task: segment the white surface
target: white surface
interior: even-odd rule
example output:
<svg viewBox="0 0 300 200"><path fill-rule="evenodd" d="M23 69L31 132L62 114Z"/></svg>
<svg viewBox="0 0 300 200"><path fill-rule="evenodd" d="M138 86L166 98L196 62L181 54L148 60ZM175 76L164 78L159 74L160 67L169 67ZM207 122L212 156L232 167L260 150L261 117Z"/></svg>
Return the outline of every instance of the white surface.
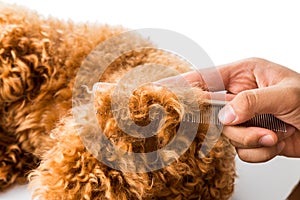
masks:
<svg viewBox="0 0 300 200"><path fill-rule="evenodd" d="M192 1L159 0L145 1L136 0L124 1L107 0L103 1L69 1L53 0L49 1L29 0L5 0L9 2L16 2L36 10L42 14L67 19L71 18L75 21L96 21L113 25L121 25L131 28L164 28L179 32L191 38L204 48L216 65L222 64L249 57L262 57L289 67L300 72L300 61L299 57L300 47L300 15L298 1L264 1L254 0L246 2L242 1ZM281 200L285 198L292 188L300 178L300 159L277 158L267 163L261 164L247 164L237 160L237 172L239 176L236 182L236 191L233 200ZM5 193L0 194L0 199L10 200L17 199L30 199L29 194L23 185L12 189Z"/></svg>

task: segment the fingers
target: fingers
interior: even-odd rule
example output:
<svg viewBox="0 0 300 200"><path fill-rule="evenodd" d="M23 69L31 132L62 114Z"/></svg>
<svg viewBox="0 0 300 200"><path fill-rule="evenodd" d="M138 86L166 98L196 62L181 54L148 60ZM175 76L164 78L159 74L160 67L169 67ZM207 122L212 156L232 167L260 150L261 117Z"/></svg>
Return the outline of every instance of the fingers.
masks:
<svg viewBox="0 0 300 200"><path fill-rule="evenodd" d="M289 137L288 137L285 139L284 140L286 144L285 148L280 152L280 156L281 155L289 157L300 157L300 150L299 146L300 142L300 131L296 129L295 128L295 133Z"/></svg>
<svg viewBox="0 0 300 200"><path fill-rule="evenodd" d="M157 83L174 83L187 82L191 86L198 86L205 90L213 92L226 90L232 93L236 94L242 91L272 85L270 81L272 82L273 78L269 80L267 73L277 73L278 69L282 70L283 67L271 62L264 59L258 58L248 58L235 62L223 65L216 67L211 67L204 69L199 69L179 75L167 78L157 81ZM276 66L277 72L276 70L268 70L267 66L272 66L272 67ZM286 67L284 70L287 71Z"/></svg>
<svg viewBox="0 0 300 200"><path fill-rule="evenodd" d="M204 90L213 92L216 91L221 91L225 90L224 83L223 85L223 80L217 68L213 67L209 68L196 70L182 74L176 76L165 78L155 82L156 84L167 85L184 85L188 84L189 86L202 88Z"/></svg>
<svg viewBox="0 0 300 200"><path fill-rule="evenodd" d="M283 150L285 146L285 142L283 141L272 147L263 147L251 149L247 149L237 148L237 152L240 159L246 162L256 163L259 162L264 162L269 160L273 158L279 154Z"/></svg>
<svg viewBox="0 0 300 200"><path fill-rule="evenodd" d="M230 102L221 110L219 114L219 118L222 123L226 125L232 125L239 124L246 121L255 116L255 114L271 113L277 116L283 115L286 111L286 96L288 96L289 90L285 88L273 86L274 87L263 88L244 91L236 95L234 99Z"/></svg>
<svg viewBox="0 0 300 200"><path fill-rule="evenodd" d="M228 137L231 141L233 145L239 148L253 148L263 146L271 146L275 145L278 140L277 136L274 132L267 129L260 128L256 127L243 127L225 126L223 129L223 134Z"/></svg>
<svg viewBox="0 0 300 200"><path fill-rule="evenodd" d="M294 127L290 126L287 127L287 132L285 133L280 132L276 133L267 129L260 128L256 127L250 127L244 128L246 127L225 126L223 130L223 134L229 138L232 144L236 147L238 155L239 155L240 159L249 162L262 162L271 159L283 151L283 145L287 143L288 139L295 134L296 130Z"/></svg>
<svg viewBox="0 0 300 200"><path fill-rule="evenodd" d="M262 128L256 127L244 127L228 126L224 126L223 130L223 134L229 138L234 146L240 148L253 148L265 146L269 147L273 146L277 143L289 137L294 134L296 131L295 127L289 126L287 128L287 132L278 132L276 133L270 130Z"/></svg>

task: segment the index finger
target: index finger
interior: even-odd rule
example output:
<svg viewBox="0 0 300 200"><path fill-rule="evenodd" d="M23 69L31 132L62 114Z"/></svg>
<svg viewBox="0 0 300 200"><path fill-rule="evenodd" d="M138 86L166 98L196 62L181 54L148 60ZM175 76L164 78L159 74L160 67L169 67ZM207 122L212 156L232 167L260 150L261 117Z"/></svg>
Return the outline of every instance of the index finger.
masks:
<svg viewBox="0 0 300 200"><path fill-rule="evenodd" d="M173 83L181 84L185 81L192 86L197 86L207 91L213 92L226 90L234 94L236 94L242 91L256 88L258 87L256 78L254 74L254 69L260 66L264 66L268 61L258 58L249 58L216 67L212 67L201 69L197 69L196 66L194 71L189 72L179 75L159 80L157 83L170 84L175 84Z"/></svg>
<svg viewBox="0 0 300 200"><path fill-rule="evenodd" d="M176 76L165 78L155 82L155 83L165 85L173 84L180 85L188 84L192 87L199 87L204 90L207 91L213 92L220 91L224 91L225 89L222 76L221 75L219 71L216 67L209 67L211 68L200 69L196 69L196 70L181 74Z"/></svg>

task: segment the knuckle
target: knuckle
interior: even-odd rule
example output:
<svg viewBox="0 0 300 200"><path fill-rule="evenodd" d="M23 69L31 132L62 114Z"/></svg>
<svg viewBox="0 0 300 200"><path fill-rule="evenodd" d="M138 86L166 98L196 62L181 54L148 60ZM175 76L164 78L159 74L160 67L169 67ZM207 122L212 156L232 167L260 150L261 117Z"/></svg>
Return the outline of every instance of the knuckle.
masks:
<svg viewBox="0 0 300 200"><path fill-rule="evenodd" d="M243 112L247 112L251 111L254 108L258 101L258 97L256 93L253 91L244 91L240 93L240 97L243 104L243 105L241 109L243 109Z"/></svg>
<svg viewBox="0 0 300 200"><path fill-rule="evenodd" d="M253 143L253 137L252 139L251 135L245 135L242 140L242 145L246 147L251 146L255 145Z"/></svg>
<svg viewBox="0 0 300 200"><path fill-rule="evenodd" d="M249 154L249 153L248 151L244 149L239 149L239 148L235 151L237 151L238 156L240 159L241 160L245 162L250 162L253 160L252 156L253 158L253 154Z"/></svg>
<svg viewBox="0 0 300 200"><path fill-rule="evenodd" d="M299 108L300 104L299 98L300 94L300 87L290 87L285 89L285 96L289 98L289 104L288 108L289 108L292 110L290 111L287 109L284 111L290 112L294 110L294 109Z"/></svg>
<svg viewBox="0 0 300 200"><path fill-rule="evenodd" d="M265 59L258 57L249 57L251 58L247 58L246 61L252 63L261 63L267 61Z"/></svg>
<svg viewBox="0 0 300 200"><path fill-rule="evenodd" d="M292 97L290 98L293 98L293 100L298 101L299 101L300 91L300 87L290 87L288 90L288 95Z"/></svg>

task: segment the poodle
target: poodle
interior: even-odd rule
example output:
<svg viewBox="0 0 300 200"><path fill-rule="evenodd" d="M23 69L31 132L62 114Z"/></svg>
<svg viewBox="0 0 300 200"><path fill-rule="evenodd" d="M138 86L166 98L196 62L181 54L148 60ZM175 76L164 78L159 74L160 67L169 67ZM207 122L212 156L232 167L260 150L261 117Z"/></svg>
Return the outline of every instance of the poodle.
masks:
<svg viewBox="0 0 300 200"><path fill-rule="evenodd" d="M209 124L197 124L195 137L189 144L188 139L193 124L187 121L182 129L183 134L176 141L175 146L189 146L180 154L170 151L158 159L158 154L153 161L144 155L149 152L155 152L172 142L181 126L185 112L192 113L196 110L203 111L210 109L210 105L204 101L205 91L198 87L191 88L192 93L196 94L197 100L193 100L193 106L188 109L182 109L191 102L185 99L193 99L190 92L182 88L177 96L168 88L150 83L144 84L135 89L129 97L126 108L114 110L111 105L124 105L125 90L118 88L117 83L122 82L124 76L141 65L150 72L154 65L180 74L192 70L186 61L157 48L149 41L134 35L119 39L117 37L128 30L121 27L113 27L106 25L67 22L52 18L45 18L32 11L22 7L0 4L0 191L5 190L13 184L29 182L34 198L43 199L194 199L229 199L233 192L235 176L234 149L225 136L207 136ZM109 65L96 80L104 83L91 92L86 88L74 90L79 82L90 79L89 74L77 76L84 65L88 71L95 70L99 58L104 60L111 56L111 50L123 46L147 47L124 52ZM153 121L160 125L154 135L143 138L128 134L124 127L131 130L131 126L146 127ZM104 138L124 152L138 153L141 159L140 163L125 158L123 154L112 155L100 141ZM85 91L92 93L92 97L88 104L75 102L73 97L81 97ZM116 42L105 48L97 49L98 55L93 53L98 46L112 38L117 38ZM166 166L151 171L150 163L169 162ZM160 109L164 111L164 120L157 117L155 113L161 114ZM138 72L132 82L144 78ZM207 153L202 150L209 148L209 143L214 145ZM114 98L114 92L118 89L120 96ZM211 126L211 130L218 132L218 127ZM98 58L89 57L90 53ZM158 75L153 79L163 78ZM206 137L208 144L203 144ZM95 134L98 129L103 131ZM163 76L173 75L167 73Z"/></svg>

